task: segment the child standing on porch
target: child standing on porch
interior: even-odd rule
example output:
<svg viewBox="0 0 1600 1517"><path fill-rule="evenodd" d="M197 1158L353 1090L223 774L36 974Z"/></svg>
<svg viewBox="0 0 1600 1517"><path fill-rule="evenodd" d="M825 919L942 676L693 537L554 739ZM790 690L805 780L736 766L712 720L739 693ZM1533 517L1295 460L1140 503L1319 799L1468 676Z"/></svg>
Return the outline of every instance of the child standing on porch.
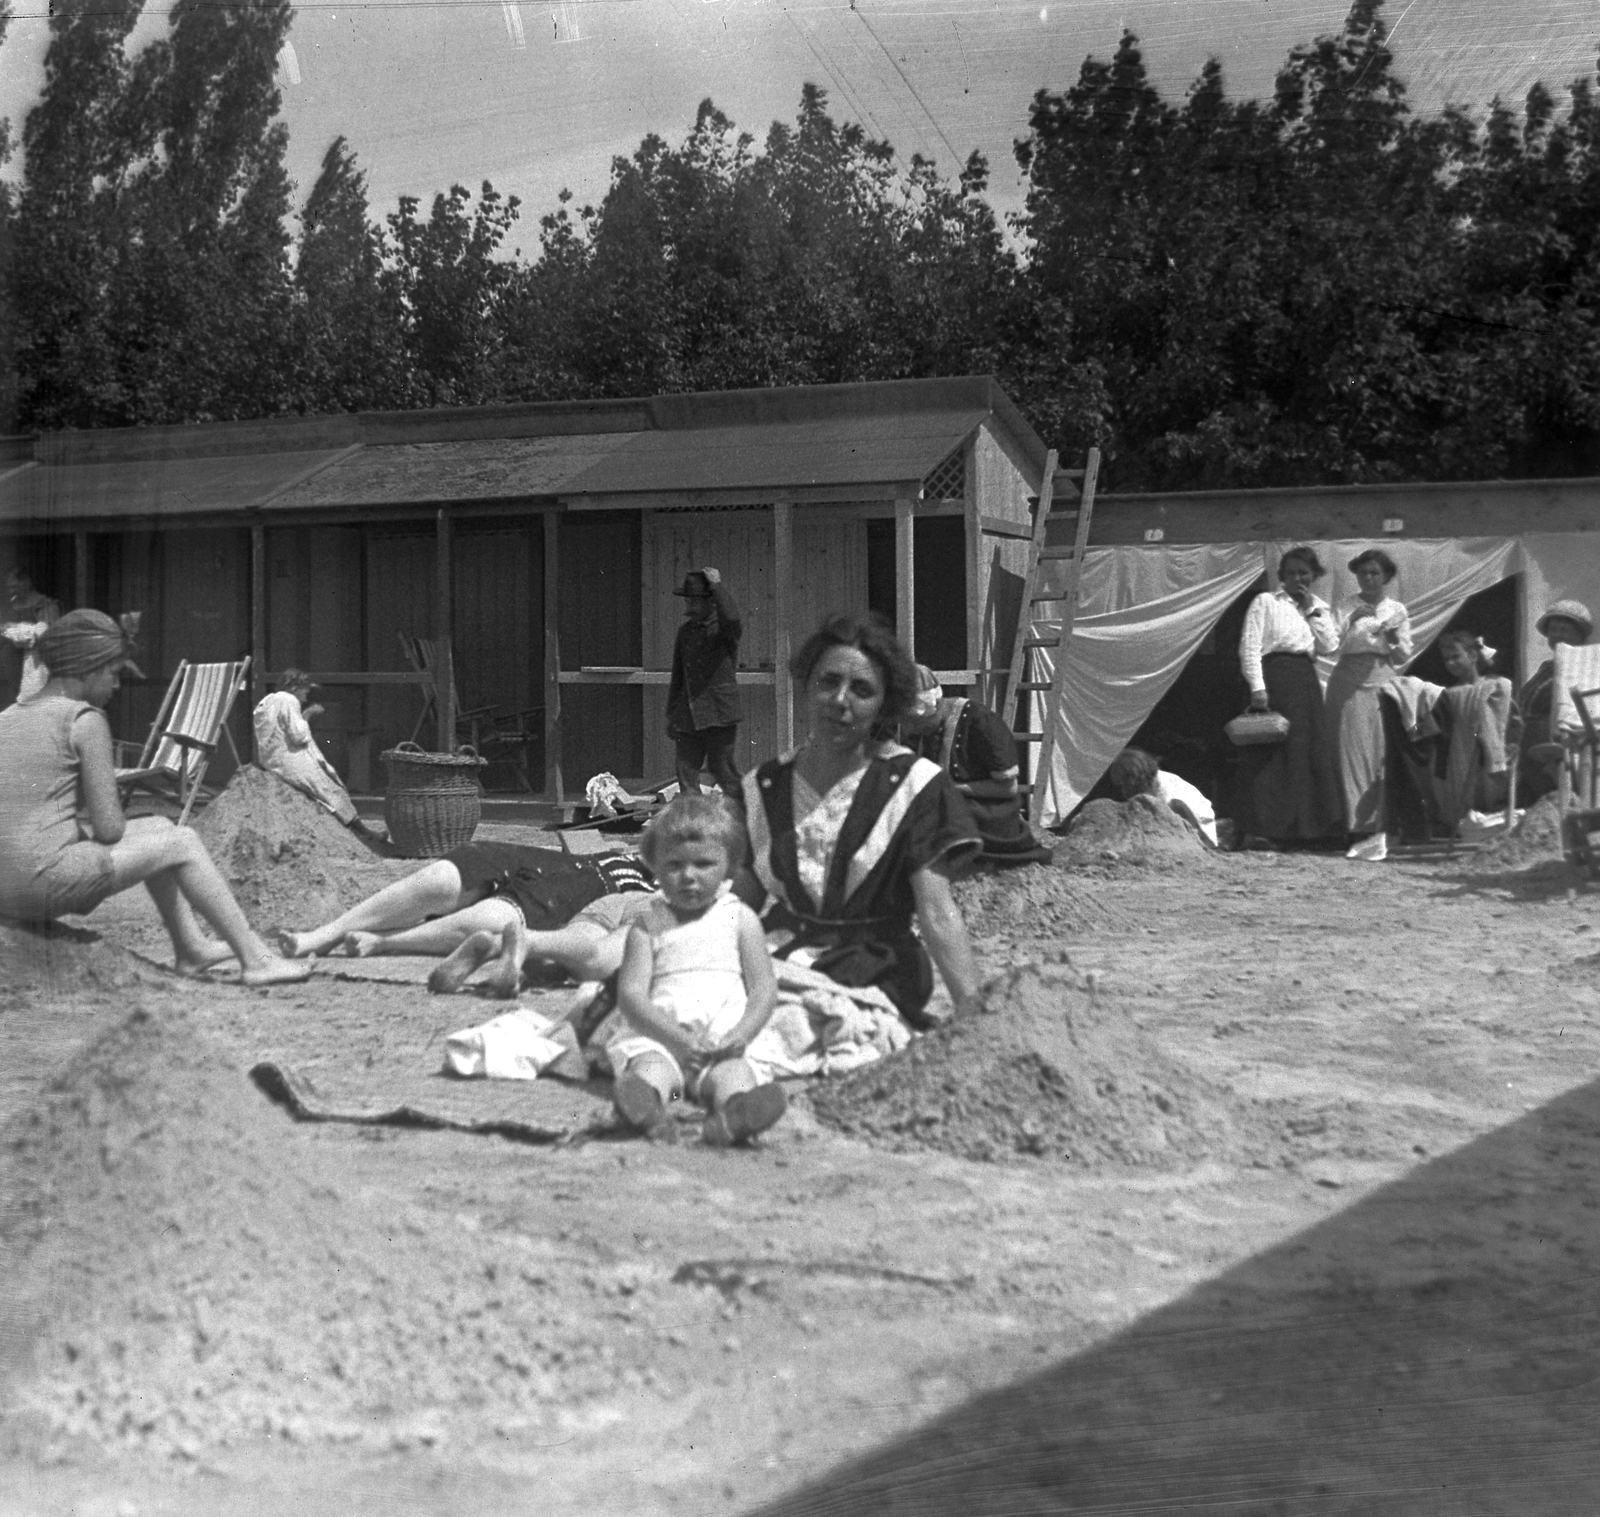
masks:
<svg viewBox="0 0 1600 1517"><path fill-rule="evenodd" d="M706 1142L721 1146L745 1140L773 1126L786 1110L786 1099L762 1053L761 1038L776 1005L778 985L757 916L731 892L731 876L746 852L743 822L722 796L683 795L671 802L648 827L641 852L658 881L658 894L629 931L618 981L618 1008L627 1027L607 1048L616 1079L615 1105L628 1124L649 1131L662 1121L671 1102L687 1096L710 1109L702 1134Z"/></svg>

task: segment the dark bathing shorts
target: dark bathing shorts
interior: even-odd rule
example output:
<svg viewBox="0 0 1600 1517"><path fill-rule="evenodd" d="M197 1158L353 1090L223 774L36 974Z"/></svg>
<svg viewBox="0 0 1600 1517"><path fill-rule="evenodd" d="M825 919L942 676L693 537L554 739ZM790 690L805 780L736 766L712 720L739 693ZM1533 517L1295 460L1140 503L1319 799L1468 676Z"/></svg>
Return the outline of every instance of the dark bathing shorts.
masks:
<svg viewBox="0 0 1600 1517"><path fill-rule="evenodd" d="M562 850L492 842L467 844L443 856L459 871L463 897L472 902L497 896L516 905L530 931L546 931L566 925L584 907L606 895L653 890L653 878L640 860L627 853L575 857Z"/></svg>

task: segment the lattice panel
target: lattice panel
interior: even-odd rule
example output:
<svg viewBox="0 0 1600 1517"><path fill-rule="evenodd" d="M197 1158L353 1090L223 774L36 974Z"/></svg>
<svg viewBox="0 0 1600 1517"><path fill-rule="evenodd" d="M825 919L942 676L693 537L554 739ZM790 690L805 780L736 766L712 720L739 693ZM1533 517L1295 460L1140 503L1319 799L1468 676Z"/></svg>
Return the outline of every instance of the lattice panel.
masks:
<svg viewBox="0 0 1600 1517"><path fill-rule="evenodd" d="M964 500L965 492L965 451L963 447L958 447L927 476L922 486L922 499L927 502Z"/></svg>

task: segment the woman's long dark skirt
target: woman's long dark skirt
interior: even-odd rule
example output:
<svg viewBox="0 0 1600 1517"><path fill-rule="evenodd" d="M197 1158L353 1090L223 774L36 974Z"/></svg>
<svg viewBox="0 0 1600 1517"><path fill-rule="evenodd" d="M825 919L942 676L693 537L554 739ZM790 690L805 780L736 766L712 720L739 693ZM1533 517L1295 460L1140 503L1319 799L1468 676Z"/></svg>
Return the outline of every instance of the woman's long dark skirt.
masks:
<svg viewBox="0 0 1600 1517"><path fill-rule="evenodd" d="M1261 660L1271 709L1286 717L1291 725L1285 743L1241 748L1235 811L1236 834L1257 836L1279 841L1323 839L1342 822L1342 805L1325 722L1323 695L1311 656L1299 654L1270 654Z"/></svg>

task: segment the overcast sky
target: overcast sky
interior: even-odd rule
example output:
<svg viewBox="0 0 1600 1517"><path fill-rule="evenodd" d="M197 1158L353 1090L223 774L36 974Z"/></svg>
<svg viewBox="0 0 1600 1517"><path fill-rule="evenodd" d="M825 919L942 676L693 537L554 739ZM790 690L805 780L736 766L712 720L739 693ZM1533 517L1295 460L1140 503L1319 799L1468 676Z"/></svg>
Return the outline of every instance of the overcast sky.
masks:
<svg viewBox="0 0 1600 1517"><path fill-rule="evenodd" d="M457 180L475 189L484 177L525 203L516 239L531 251L539 218L565 185L583 202L603 196L613 155L631 153L648 131L679 140L706 96L759 139L774 118L793 119L802 83L813 80L828 91L836 116L860 121L901 152L931 155L949 172L976 146L990 157L995 204L1014 210L1023 192L1011 152L1035 90L1070 86L1086 54L1111 55L1124 24L1139 34L1154 81L1177 100L1211 54L1221 58L1230 95L1263 95L1291 46L1340 27L1345 0L856 0L423 0L301 0L279 77L291 136L290 169L303 198L328 142L343 133L367 170L374 214L389 212L402 192L426 198ZM1419 108L1451 101L1482 107L1495 93L1518 100L1536 78L1557 89L1594 70L1600 11L1594 0L1391 0L1386 10L1398 63ZM39 87L46 37L45 0L12 0L14 19L0 54L0 110L17 129ZM165 28L166 4L148 6L134 43Z"/></svg>

